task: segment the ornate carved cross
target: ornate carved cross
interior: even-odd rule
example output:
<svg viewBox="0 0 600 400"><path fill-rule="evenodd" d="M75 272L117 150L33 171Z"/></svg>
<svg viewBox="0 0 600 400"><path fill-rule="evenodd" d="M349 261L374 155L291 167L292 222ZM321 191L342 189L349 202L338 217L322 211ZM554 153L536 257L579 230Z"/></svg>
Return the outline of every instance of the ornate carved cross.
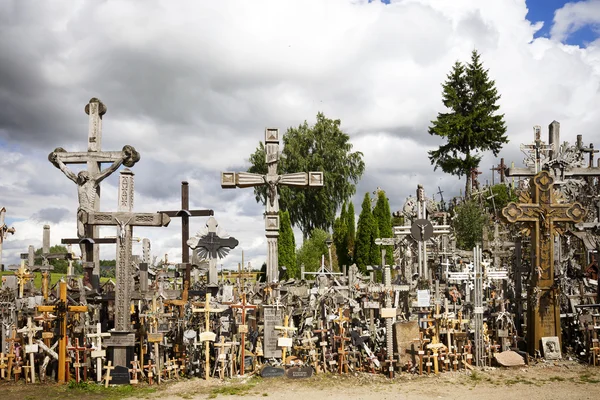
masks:
<svg viewBox="0 0 600 400"><path fill-rule="evenodd" d="M279 129L267 128L265 133L266 162L268 170L266 175L243 172L222 172L221 177L221 185L223 189L239 187L244 188L268 185L266 208L265 226L267 241L267 283L272 283L278 279L278 249L277 244L279 232L279 200L278 189L279 185L302 187L322 187L324 182L323 172L302 172L279 175L277 171L279 156Z"/></svg>
<svg viewBox="0 0 600 400"><path fill-rule="evenodd" d="M520 203L511 202L501 212L509 223L525 222L529 225L531 232L531 242L534 250L532 264L534 269L530 286L528 313L528 331L530 351L532 355L540 348L540 341L543 336L560 336L560 308L554 283L554 236L558 233L556 223L567 222L580 223L586 215L586 211L580 203L562 204L556 202L553 185L554 180L547 171L542 171L532 178L530 188L531 192L523 198L526 202Z"/></svg>
<svg viewBox="0 0 600 400"><path fill-rule="evenodd" d="M1 209L0 207L0 271L4 271L3 265L2 262L2 246L3 242L6 237L7 233L15 234L15 230L14 226L9 228L5 223L5 218L6 208L2 207Z"/></svg>

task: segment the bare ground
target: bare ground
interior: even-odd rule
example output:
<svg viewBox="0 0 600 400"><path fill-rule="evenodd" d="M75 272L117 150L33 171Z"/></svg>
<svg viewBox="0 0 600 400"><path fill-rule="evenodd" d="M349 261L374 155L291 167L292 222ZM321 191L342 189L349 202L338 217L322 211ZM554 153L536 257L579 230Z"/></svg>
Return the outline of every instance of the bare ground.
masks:
<svg viewBox="0 0 600 400"><path fill-rule="evenodd" d="M541 363L535 366L512 369L489 369L472 372L451 372L428 376L409 375L405 373L391 380L381 375L362 374L346 375L323 374L304 380L290 380L286 378L263 379L254 377L232 379L224 381L195 379L178 381L159 386L116 387L107 389L94 384L84 385L31 385L0 382L0 400L61 399L83 398L87 400L104 399L137 399L142 398L156 400L207 399L230 399L242 396L246 400L271 398L275 399L314 400L320 399L333 400L371 400L400 399L404 400L449 399L469 400L474 399L538 399L557 400L600 399L600 367L590 367L567 361L552 363Z"/></svg>

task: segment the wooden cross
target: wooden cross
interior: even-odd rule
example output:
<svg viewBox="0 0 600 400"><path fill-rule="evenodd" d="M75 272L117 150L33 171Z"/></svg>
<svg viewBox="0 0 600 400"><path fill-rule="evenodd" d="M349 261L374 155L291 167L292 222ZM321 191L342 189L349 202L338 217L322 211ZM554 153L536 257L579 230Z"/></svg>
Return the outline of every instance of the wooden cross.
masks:
<svg viewBox="0 0 600 400"><path fill-rule="evenodd" d="M95 350L92 350L91 357L96 359L96 379L99 383L102 379L102 358L106 357L106 351L102 349L102 337L109 337L112 335L106 331L105 333L101 332L101 324L99 321L96 325L96 333L87 334L87 338L93 339L94 343Z"/></svg>
<svg viewBox="0 0 600 400"><path fill-rule="evenodd" d="M205 301L204 308L192 308L192 312L200 312L204 313L205 323L205 331L200 334L200 340L206 342L205 349L205 379L208 380L210 375L210 341L214 342L216 338L216 334L210 331L210 313L216 313L223 312L223 309L217 309L211 308L210 304L211 296L210 292L207 291Z"/></svg>
<svg viewBox="0 0 600 400"><path fill-rule="evenodd" d="M541 349L541 338L547 336L554 336L561 337L560 314L560 305L554 282L554 237L559 233L556 224L563 222L581 223L587 212L580 203L562 204L557 203L554 197L554 180L547 171L542 171L531 180L530 194L525 195L526 202L518 204L514 202L509 203L501 212L509 223L523 222L528 224L530 228L534 259L532 263L533 270L532 281L529 287L530 292L528 298L533 300L528 307L527 329L529 350L531 356ZM539 304L541 298L544 298L543 304Z"/></svg>
<svg viewBox="0 0 600 400"><path fill-rule="evenodd" d="M28 344L25 348L25 352L29 354L29 358L30 366L34 367L34 360L35 354L38 350L36 344L34 344L34 339L36 332L44 329L41 327L37 327L33 322L32 317L29 316L27 319L27 323L26 327L21 328L16 332L23 334L27 333L28 340ZM31 369L31 382L35 384L35 369Z"/></svg>
<svg viewBox="0 0 600 400"><path fill-rule="evenodd" d="M76 379L76 382L78 382L82 379L81 374L81 369L83 368L84 375L83 380L85 380L87 376L87 368L85 364L85 351L88 349L84 346L79 346L79 339L75 337L75 345L67 348L75 353L75 362L71 365L74 367ZM81 352L83 352L83 361L80 357Z"/></svg>
<svg viewBox="0 0 600 400"><path fill-rule="evenodd" d="M1 352L0 353L0 379L5 379L6 370L8 365L6 363L8 359L5 357L5 353Z"/></svg>
<svg viewBox="0 0 600 400"><path fill-rule="evenodd" d="M278 346L282 348L282 364L286 366L286 354L287 348L292 348L292 338L288 338L288 332L291 332L293 335L293 332L297 331L297 328L289 326L289 315L284 315L284 322L283 326L275 326L274 329L283 332L283 336L278 339Z"/></svg>
<svg viewBox="0 0 600 400"><path fill-rule="evenodd" d="M233 344L232 342L225 342L225 338L222 334L220 338L220 343L215 343L214 346L218 348L217 360L220 364L219 373L220 380L225 378L225 373L227 360L226 355L226 348L231 348Z"/></svg>
<svg viewBox="0 0 600 400"><path fill-rule="evenodd" d="M153 369L154 371L154 365L153 365L151 360L149 358L148 364L143 366L147 371L148 382L150 386L151 385L153 384L153 378L154 374Z"/></svg>
<svg viewBox="0 0 600 400"><path fill-rule="evenodd" d="M137 384L138 382L138 375L142 372L139 367L139 362L137 356L136 354L131 362L132 368L128 369L131 375L130 384Z"/></svg>
<svg viewBox="0 0 600 400"><path fill-rule="evenodd" d="M5 340L10 343L9 347L9 351L7 355L8 362L7 367L7 379L10 380L12 375L13 365L16 357L15 352L15 343L20 341L20 339L16 337L17 331L14 325L12 329L11 337Z"/></svg>
<svg viewBox="0 0 600 400"><path fill-rule="evenodd" d="M241 325L238 326L238 331L241 337L241 362L240 371L241 375L245 375L245 341L246 335L248 331L248 327L246 324L246 310L253 310L257 308L257 305L248 304L246 301L246 293L242 293L241 298L241 303L231 305L230 308L241 310Z"/></svg>
<svg viewBox="0 0 600 400"><path fill-rule="evenodd" d="M494 183L494 172L498 172L498 173L500 177L500 183L505 183L505 171L508 166L504 163L504 158L501 158L500 164L498 164L498 166L491 168L492 172L492 186Z"/></svg>
<svg viewBox="0 0 600 400"><path fill-rule="evenodd" d="M279 210L278 189L279 185L302 187L323 187L323 172L303 172L279 175L277 170L279 157L279 130L267 128L265 132L265 146L267 171L265 175L243 172L222 172L221 177L221 188L233 188L238 187L242 188L262 186L267 185L265 228L267 240L267 283L272 283L278 281L278 259L277 244L279 232Z"/></svg>
<svg viewBox="0 0 600 400"><path fill-rule="evenodd" d="M62 383L66 382L67 371L65 370L67 346L67 323L68 313L78 312L79 313L88 311L88 306L68 306L67 301L67 286L66 282L61 280L59 283L59 300L58 304L51 306L37 306L37 312L53 312L57 314L57 317L60 321L60 334L58 355L59 355L58 365L57 382Z"/></svg>
<svg viewBox="0 0 600 400"><path fill-rule="evenodd" d="M14 234L16 231L14 227L10 227L10 229L5 223L5 217L6 209L7 208L4 207L0 208L0 271L4 271L4 268L2 262L2 248L3 242L6 237L8 233Z"/></svg>
<svg viewBox="0 0 600 400"><path fill-rule="evenodd" d="M131 168L139 161L140 157L134 147L126 145L121 151L101 151L102 135L102 118L108 109L98 98L92 98L86 106L85 111L89 116L88 143L87 152L67 152L61 148L55 149L48 157L50 162L59 169L71 180L77 184L79 201L78 216L78 238L99 238L99 227L86 225L80 218L80 211L84 210L89 212L100 211L100 183L114 172L122 165ZM82 258L86 263L93 263L93 284L96 289L99 279L100 270L99 263L99 246L92 241L81 244ZM67 168L67 164L87 164L87 169L80 172L77 175ZM102 163L112 163L109 167L102 171Z"/></svg>
<svg viewBox="0 0 600 400"><path fill-rule="evenodd" d="M31 280L32 278L33 280L33 274L30 273L28 269L25 265L25 260L21 258L21 264L18 270L14 272L14 274L17 278L18 283L19 287L19 298L23 298L24 288L25 284Z"/></svg>
<svg viewBox="0 0 600 400"><path fill-rule="evenodd" d="M327 367L326 356L328 344L327 339L328 328L324 328L323 320L319 320L319 329L317 329L313 330L313 334L314 333L320 334L320 340L319 345L321 348L322 363L324 372L327 372Z"/></svg>
<svg viewBox="0 0 600 400"><path fill-rule="evenodd" d="M104 368L105 371L106 369L106 373L104 378L105 382L105 388L108 388L109 383L112 379L111 372L114 368L115 370L115 366L112 366L112 361L108 361L107 365Z"/></svg>
<svg viewBox="0 0 600 400"><path fill-rule="evenodd" d="M187 301L188 290L190 286L191 270L191 266L189 256L189 248L187 243L189 239L189 217L213 216L215 212L211 209L205 210L189 210L189 187L188 182L184 181L181 184L181 209L172 211L159 211L173 218L180 217L182 222L181 230L182 264L185 264L184 285L183 283L184 291L181 298L185 301Z"/></svg>
<svg viewBox="0 0 600 400"><path fill-rule="evenodd" d="M338 317L334 320L338 325L338 335L334 336L334 339L339 341L338 354L339 365L338 366L338 373L348 373L348 365L346 357L347 353L345 349L345 342L352 339L346 336L345 335L345 330L344 323L349 322L350 318L346 317L343 312L341 306L338 310Z"/></svg>

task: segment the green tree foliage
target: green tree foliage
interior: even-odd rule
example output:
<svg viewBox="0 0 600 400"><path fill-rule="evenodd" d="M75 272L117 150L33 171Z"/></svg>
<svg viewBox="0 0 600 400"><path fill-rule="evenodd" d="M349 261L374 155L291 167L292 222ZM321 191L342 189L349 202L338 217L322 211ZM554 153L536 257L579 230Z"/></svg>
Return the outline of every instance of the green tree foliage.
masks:
<svg viewBox="0 0 600 400"><path fill-rule="evenodd" d="M511 202L518 202L518 197L514 190L513 190L508 186L504 184L498 184L491 187L491 189L493 196L493 201L490 195L486 196L491 198L486 198L486 206L490 212L494 212L494 205L496 210L496 215L500 215L502 209L507 206Z"/></svg>
<svg viewBox="0 0 600 400"><path fill-rule="evenodd" d="M304 240L302 245L298 250L296 256L298 271L303 264L306 272L312 272L316 271L320 268L322 255L325 255L326 262L328 263L328 249L326 241L329 235L326 231L317 228L312 231L311 235L308 239Z"/></svg>
<svg viewBox="0 0 600 400"><path fill-rule="evenodd" d="M469 200L457 205L454 209L455 216L452 221L452 225L455 231L458 248L465 250L471 250L476 244L482 242L484 224L486 223L487 217L477 202L473 200Z"/></svg>
<svg viewBox="0 0 600 400"><path fill-rule="evenodd" d="M287 268L288 277L299 277L300 273L296 263L296 256L295 239L290 220L289 213L286 211L279 211L280 219L280 226L278 244L278 255L279 265L288 267Z"/></svg>
<svg viewBox="0 0 600 400"><path fill-rule="evenodd" d="M100 276L103 277L111 278L115 278L116 274L116 261L117 260L114 259L110 260L100 260Z"/></svg>
<svg viewBox="0 0 600 400"><path fill-rule="evenodd" d="M446 139L447 143L442 145L436 150L429 151L429 158L435 169L440 168L445 172L459 177L466 176L466 191L467 197L471 193L470 170L478 167L482 156L481 151L492 151L495 156L499 153L503 144L508 143L504 118L504 114L495 114L499 109L497 102L501 97L498 93L494 82L488 75L488 70L484 69L478 53L475 49L471 57L471 62L465 66L460 61L456 62L443 85L442 98L443 104L449 112L438 114L437 118L428 129L429 134L439 136Z"/></svg>
<svg viewBox="0 0 600 400"><path fill-rule="evenodd" d="M378 246L375 245L374 241L378 235L378 227L371 209L371 201L368 191L363 200L361 212L359 216L356 238L354 260L357 266L362 272L366 272L366 266L377 264L380 258Z"/></svg>
<svg viewBox="0 0 600 400"><path fill-rule="evenodd" d="M54 266L54 270L51 272L58 273L67 273L68 261L65 259L54 258L56 259L50 259L49 262L50 265ZM68 253L67 247L60 245L57 245L50 247L50 254L64 254ZM43 249L39 248L34 252L35 258L35 265L42 265L42 259L41 257Z"/></svg>
<svg viewBox="0 0 600 400"><path fill-rule="evenodd" d="M392 221L392 217L388 200L383 190L379 190L377 193L378 198L375 206L373 210L373 215L377 223L379 236L381 238L393 238ZM383 246L386 251L386 258L385 263L392 266L394 261L393 254L394 246ZM380 251L382 247L377 246Z"/></svg>
<svg viewBox="0 0 600 400"><path fill-rule="evenodd" d="M346 242L348 254L347 266L348 266L354 263L354 253L356 238L356 230L355 211L353 203L349 202L346 213L346 218L347 238Z"/></svg>
<svg viewBox="0 0 600 400"><path fill-rule="evenodd" d="M340 215L335 221L333 227L333 233L332 238L335 246L336 252L337 257L339 265L344 265L349 266L348 241L348 228L346 224L347 214L346 203L343 203Z"/></svg>
<svg viewBox="0 0 600 400"><path fill-rule="evenodd" d="M306 121L296 128L290 127L283 137L283 148L278 168L280 174L314 171L322 171L324 175L324 187L311 190L305 190L283 186L279 187L281 209L289 211L292 225L299 226L305 240L314 228L326 230L332 227L337 209L355 193L355 186L364 171L363 153L359 152L352 152L352 145L349 141L349 136L340 129L341 121L327 118L321 113L317 113L315 126L309 126ZM267 174L264 143L260 142L258 147L250 157L251 166L247 172L262 174ZM266 204L266 186L255 188L256 201Z"/></svg>

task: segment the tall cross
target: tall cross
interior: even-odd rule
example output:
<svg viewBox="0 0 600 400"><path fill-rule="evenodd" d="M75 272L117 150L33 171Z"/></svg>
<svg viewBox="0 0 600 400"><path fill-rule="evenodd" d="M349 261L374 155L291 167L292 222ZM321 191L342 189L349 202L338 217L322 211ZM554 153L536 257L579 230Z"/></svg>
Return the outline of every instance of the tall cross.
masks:
<svg viewBox="0 0 600 400"><path fill-rule="evenodd" d="M60 322L60 328L59 349L58 354L59 356L57 378L58 383L65 383L66 381L67 371L65 370L67 346L67 325L68 313L78 312L79 313L88 311L88 306L68 306L67 299L67 285L65 281L59 281L59 299L58 304L51 306L37 306L37 312L55 312Z"/></svg>
<svg viewBox="0 0 600 400"><path fill-rule="evenodd" d="M474 189L479 190L479 187L478 176L482 174L483 173L476 168L472 168L470 171L471 183L471 189Z"/></svg>
<svg viewBox="0 0 600 400"><path fill-rule="evenodd" d="M237 187L244 188L268 185L265 218L265 232L267 240L267 283L272 283L278 281L278 257L279 215L279 200L278 189L279 185L302 187L323 187L323 172L302 172L280 175L278 174L279 146L279 129L267 128L265 132L265 138L267 174L265 175L243 172L222 172L221 177L221 188L233 188Z"/></svg>
<svg viewBox="0 0 600 400"><path fill-rule="evenodd" d="M5 223L5 217L6 209L7 208L3 207L1 208L0 209L0 271L4 271L4 268L2 262L2 245L5 238L8 233L15 234L15 230L14 226L9 228Z"/></svg>
<svg viewBox="0 0 600 400"><path fill-rule="evenodd" d="M86 226L82 219L81 212L96 212L100 210L100 183L118 169L121 164L132 168L141 158L133 146L125 145L121 151L101 151L102 133L102 118L108 109L98 98L92 98L86 106L85 111L89 116L88 141L88 147L86 152L67 152L61 148L56 148L49 156L49 161L78 186L78 194L79 202L77 226L79 238L97 238L99 234L99 227ZM93 282L99 281L100 270L99 261L99 248L96 244L88 242L87 244L81 244L82 258L84 262L93 263ZM76 174L67 167L68 164L87 164L87 169ZM109 167L102 171L102 163L112 163Z"/></svg>
<svg viewBox="0 0 600 400"><path fill-rule="evenodd" d="M117 283L115 293L115 332L113 336L121 333L127 336L131 329L130 304L132 295L131 291L133 275L131 262L132 256L132 239L134 226L159 227L168 226L170 219L166 214L158 213L133 213L134 187L134 175L131 170L127 169L120 171L118 197L118 212L82 212L82 220L89 226L118 226L116 261L116 279ZM126 366L126 348L117 345L114 354L115 365Z"/></svg>
<svg viewBox="0 0 600 400"><path fill-rule="evenodd" d="M581 223L587 212L579 202L568 204L558 204L554 197L554 180L547 171L542 171L531 179L530 192L526 197L529 202L518 204L512 201L501 212L509 223L525 222L529 225L531 232L531 241L533 248L532 273L532 281L529 287L529 299L527 323L528 341L530 354L534 355L541 347L541 337L550 336L561 336L560 315L560 306L558 296L554 282L554 239L558 232L556 224L562 222Z"/></svg>
<svg viewBox="0 0 600 400"><path fill-rule="evenodd" d="M181 229L181 234L182 262L185 266L184 283L184 296L187 296L187 291L190 286L191 264L190 264L188 243L189 237L189 217L213 216L215 212L211 209L205 210L189 210L189 186L187 181L183 181L181 184L181 209L172 211L159 211L173 218L180 217L182 222Z"/></svg>
<svg viewBox="0 0 600 400"><path fill-rule="evenodd" d="M217 233L218 223L214 217L210 217L206 224L209 232L205 235L197 235L187 241L187 245L194 250L198 248L198 253L201 258L209 258L209 277L208 282L211 286L217 284L217 277L216 262L217 258L223 258L228 252L239 244L238 240L232 237L226 238L219 237Z"/></svg>
<svg viewBox="0 0 600 400"><path fill-rule="evenodd" d="M246 293L242 293L241 298L241 302L238 304L233 304L229 306L232 308L241 310L241 323L238 327L238 331L241 336L241 363L240 374L243 376L245 372L245 341L246 335L248 331L248 327L246 324L246 310L253 310L257 308L257 306L246 302Z"/></svg>

